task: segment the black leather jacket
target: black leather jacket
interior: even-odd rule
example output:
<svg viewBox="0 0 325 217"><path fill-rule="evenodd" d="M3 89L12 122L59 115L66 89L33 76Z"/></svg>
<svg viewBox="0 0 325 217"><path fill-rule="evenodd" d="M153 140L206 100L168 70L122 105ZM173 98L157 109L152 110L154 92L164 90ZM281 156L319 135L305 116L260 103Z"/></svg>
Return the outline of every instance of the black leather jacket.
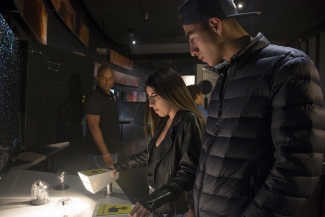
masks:
<svg viewBox="0 0 325 217"><path fill-rule="evenodd" d="M150 186L156 189L156 191L139 201L146 208L159 214L179 214L187 211L188 192L192 189L195 178L196 169L198 164L203 134L205 130L205 122L197 115L191 112L178 111L174 118L171 126L166 134L166 138L169 140L168 145L161 147L160 159L155 159L156 163L154 177L154 186ZM150 153L155 144L157 139L164 128L167 120L166 117L159 125L153 138L148 145L147 149L116 164L113 165L117 171L123 170L125 171L134 168L142 167L147 165L148 160L152 160Z"/></svg>

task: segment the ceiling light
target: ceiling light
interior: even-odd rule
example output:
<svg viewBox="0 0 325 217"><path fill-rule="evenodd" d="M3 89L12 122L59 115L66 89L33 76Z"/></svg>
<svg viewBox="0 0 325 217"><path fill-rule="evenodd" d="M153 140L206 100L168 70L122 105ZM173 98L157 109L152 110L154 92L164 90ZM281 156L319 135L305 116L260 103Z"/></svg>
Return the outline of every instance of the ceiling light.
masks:
<svg viewBox="0 0 325 217"><path fill-rule="evenodd" d="M242 5L244 4L240 3L238 4L238 8L242 8L244 6Z"/></svg>
<svg viewBox="0 0 325 217"><path fill-rule="evenodd" d="M132 41L133 44L136 44L136 41Z"/></svg>

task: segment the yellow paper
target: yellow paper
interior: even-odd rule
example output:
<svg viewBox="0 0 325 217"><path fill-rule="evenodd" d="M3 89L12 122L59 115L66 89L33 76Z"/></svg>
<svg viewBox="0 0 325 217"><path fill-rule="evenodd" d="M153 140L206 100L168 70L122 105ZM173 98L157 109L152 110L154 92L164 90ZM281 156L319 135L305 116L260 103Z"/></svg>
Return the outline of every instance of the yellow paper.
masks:
<svg viewBox="0 0 325 217"><path fill-rule="evenodd" d="M98 209L96 216L116 215L119 214L129 214L131 211L131 204L99 204Z"/></svg>
<svg viewBox="0 0 325 217"><path fill-rule="evenodd" d="M87 176L97 175L99 174L108 172L108 170L104 169L96 169L92 170L88 170L82 171L79 172Z"/></svg>

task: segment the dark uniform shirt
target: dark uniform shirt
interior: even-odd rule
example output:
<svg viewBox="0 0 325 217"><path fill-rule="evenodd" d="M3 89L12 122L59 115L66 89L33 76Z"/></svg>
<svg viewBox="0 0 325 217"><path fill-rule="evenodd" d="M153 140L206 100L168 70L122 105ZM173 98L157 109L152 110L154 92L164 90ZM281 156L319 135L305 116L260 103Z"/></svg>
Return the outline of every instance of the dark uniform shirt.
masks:
<svg viewBox="0 0 325 217"><path fill-rule="evenodd" d="M109 152L113 154L118 152L121 142L120 130L119 121L119 114L117 105L114 98L114 94L111 92L109 96L104 90L97 86L95 90L86 98L84 105L84 110L85 114L89 114L96 115L100 116L100 120L99 125L107 148ZM101 153L94 142L91 133L88 127L85 142L86 147L86 151L88 154L101 155Z"/></svg>

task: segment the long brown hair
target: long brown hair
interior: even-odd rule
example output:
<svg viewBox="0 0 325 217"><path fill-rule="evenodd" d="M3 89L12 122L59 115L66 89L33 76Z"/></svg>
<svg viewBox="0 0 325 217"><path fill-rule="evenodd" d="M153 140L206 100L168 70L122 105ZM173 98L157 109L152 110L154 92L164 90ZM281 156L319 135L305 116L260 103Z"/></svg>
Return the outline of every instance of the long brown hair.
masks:
<svg viewBox="0 0 325 217"><path fill-rule="evenodd" d="M153 88L158 95L169 103L177 108L181 111L190 111L196 114L201 117L204 122L205 119L196 107L193 99L185 83L179 74L175 71L171 69L161 69L151 74L150 74L145 82L145 86ZM144 129L146 137L148 138L148 126L150 123L150 132L151 136L153 136L158 125L162 118L155 113L153 109L149 107L149 102L147 99L147 104L144 121Z"/></svg>

